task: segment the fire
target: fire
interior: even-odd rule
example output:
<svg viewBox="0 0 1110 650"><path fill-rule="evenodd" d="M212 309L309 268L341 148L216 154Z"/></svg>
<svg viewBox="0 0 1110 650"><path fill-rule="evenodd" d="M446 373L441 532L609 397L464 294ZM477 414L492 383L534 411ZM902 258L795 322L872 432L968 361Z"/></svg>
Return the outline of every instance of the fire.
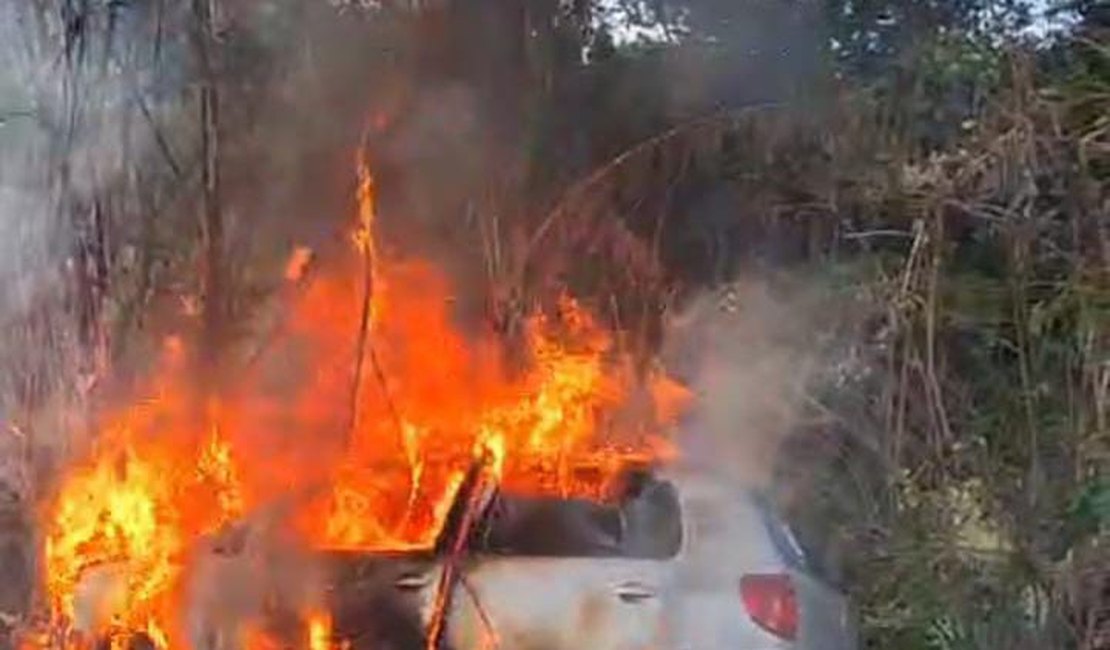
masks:
<svg viewBox="0 0 1110 650"><path fill-rule="evenodd" d="M191 457L190 445L179 442L194 435L187 428L165 431L166 438L143 437L182 417L182 403L162 396L134 407L102 431L101 445L91 462L71 468L53 502L44 544L46 584L55 618L80 625L121 644L139 630L160 647L167 647L174 632L176 605L185 558L194 542L242 514L229 447L214 429L198 458ZM84 609L77 606L78 595L84 595Z"/></svg>
<svg viewBox="0 0 1110 650"><path fill-rule="evenodd" d="M465 332L455 323L449 282L439 270L424 260L385 258L375 239L374 181L365 163L358 166L358 212L352 258L316 274L287 305L287 337L273 357L287 357L280 373L262 368L245 374L219 403L202 402L184 381L183 344L174 338L153 390L154 396L105 419L90 455L69 467L43 512L45 582L56 624L85 628L94 637L115 639L142 630L159 649L187 645L181 622L189 559L206 537L278 498L294 503L288 525L308 548L374 551L431 548L466 473L479 458L506 489L517 492L604 498L623 466L657 461L669 452L660 430L683 406L686 391L662 375L638 377L605 328L573 298L562 295L553 313L535 312L524 325L525 364L507 364L502 341L493 332ZM333 646L327 615L310 612L307 645L314 650ZM87 578L100 570L108 576L90 613L78 606ZM287 281L300 281L312 253L299 247L284 271ZM619 417L637 395L646 395L649 406L637 418ZM274 377L297 377L295 382L275 385Z"/></svg>
<svg viewBox="0 0 1110 650"><path fill-rule="evenodd" d="M87 569L116 562L125 562L126 577L106 576L108 581L123 580L122 584L108 584L104 586L107 611L86 613L100 629L146 629L158 615L158 596L168 590L174 579L174 558L182 552L184 541L171 513L165 513L162 507L172 501L171 490L162 480L158 466L126 452L114 462L106 459L82 475L75 476L72 481L84 494L66 495L55 516L58 525L46 541L48 587L57 597L55 607L71 619L76 618L74 599L78 580Z"/></svg>
<svg viewBox="0 0 1110 650"><path fill-rule="evenodd" d="M309 617L308 626L308 646L309 650L331 650L332 646L330 617L326 614L320 613L314 613Z"/></svg>

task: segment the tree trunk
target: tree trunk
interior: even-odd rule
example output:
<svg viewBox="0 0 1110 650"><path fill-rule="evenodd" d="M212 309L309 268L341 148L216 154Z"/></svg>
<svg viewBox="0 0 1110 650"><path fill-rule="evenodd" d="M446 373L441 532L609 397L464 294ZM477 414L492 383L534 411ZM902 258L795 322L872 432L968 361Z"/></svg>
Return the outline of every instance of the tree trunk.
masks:
<svg viewBox="0 0 1110 650"><path fill-rule="evenodd" d="M216 0L192 0L194 19L194 50L200 76L199 95L199 110L201 158L201 220L203 317L199 355L202 373L214 379L220 349L223 344L227 306L225 279L224 234L220 196L219 99L213 60L215 45L213 22Z"/></svg>

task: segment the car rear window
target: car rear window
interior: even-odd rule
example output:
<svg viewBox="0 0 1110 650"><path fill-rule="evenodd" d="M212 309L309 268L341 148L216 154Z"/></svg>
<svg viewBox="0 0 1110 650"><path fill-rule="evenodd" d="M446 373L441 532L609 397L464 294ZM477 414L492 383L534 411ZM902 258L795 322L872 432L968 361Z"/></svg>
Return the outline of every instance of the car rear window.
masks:
<svg viewBox="0 0 1110 650"><path fill-rule="evenodd" d="M599 557L647 559L667 559L677 554L682 540L681 510L675 489L670 483L648 479L616 503L598 503L587 500L500 494L494 498L470 545L475 552L495 555L580 558Z"/></svg>
<svg viewBox="0 0 1110 650"><path fill-rule="evenodd" d="M784 561L794 569L809 570L806 556L788 525L778 514L771 500L764 495L752 495L758 511L770 538L777 552Z"/></svg>

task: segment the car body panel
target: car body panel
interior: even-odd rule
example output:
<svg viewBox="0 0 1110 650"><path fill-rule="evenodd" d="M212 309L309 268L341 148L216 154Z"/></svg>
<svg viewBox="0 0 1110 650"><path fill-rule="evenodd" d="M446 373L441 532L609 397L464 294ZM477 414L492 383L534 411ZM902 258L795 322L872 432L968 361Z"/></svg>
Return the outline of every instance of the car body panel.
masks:
<svg viewBox="0 0 1110 650"><path fill-rule="evenodd" d="M668 474L666 478L677 485L681 503L684 531L684 543L677 559L672 587L667 599L667 627L673 632L668 646L674 650L711 650L730 648L745 650L767 650L796 647L775 637L757 626L746 613L740 595L740 577L746 573L774 573L783 571L783 562L760 525L761 517L754 503L739 489L731 489L728 482L707 474L689 472Z"/></svg>
<svg viewBox="0 0 1110 650"><path fill-rule="evenodd" d="M449 646L457 650L499 647L535 650L647 650L661 647L662 595L668 567L664 562L641 560L574 558L506 558L477 559L464 569L465 584L456 594L448 625Z"/></svg>
<svg viewBox="0 0 1110 650"><path fill-rule="evenodd" d="M423 649L426 626L436 583L442 570L442 564L437 558L421 554L397 554L388 556L350 552L329 553L330 572L334 576L327 593L334 635L346 641L353 650L396 650Z"/></svg>
<svg viewBox="0 0 1110 650"><path fill-rule="evenodd" d="M795 570L791 572L797 594L799 610L801 615L798 648L806 650L853 650L858 647L854 625L848 603L844 596L807 573Z"/></svg>

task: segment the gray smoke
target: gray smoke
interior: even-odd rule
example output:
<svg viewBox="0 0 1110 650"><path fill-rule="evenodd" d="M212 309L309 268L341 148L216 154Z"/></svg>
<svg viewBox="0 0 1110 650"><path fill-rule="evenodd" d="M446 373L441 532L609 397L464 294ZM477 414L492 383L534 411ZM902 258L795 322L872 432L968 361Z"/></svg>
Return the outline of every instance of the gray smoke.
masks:
<svg viewBox="0 0 1110 650"><path fill-rule="evenodd" d="M696 396L691 415L679 434L679 445L687 461L733 477L750 486L767 487L781 442L791 433L805 410L807 392L821 357L816 297L762 279L739 280L720 290L697 296L673 319L667 334L664 355L669 366L688 383Z"/></svg>

